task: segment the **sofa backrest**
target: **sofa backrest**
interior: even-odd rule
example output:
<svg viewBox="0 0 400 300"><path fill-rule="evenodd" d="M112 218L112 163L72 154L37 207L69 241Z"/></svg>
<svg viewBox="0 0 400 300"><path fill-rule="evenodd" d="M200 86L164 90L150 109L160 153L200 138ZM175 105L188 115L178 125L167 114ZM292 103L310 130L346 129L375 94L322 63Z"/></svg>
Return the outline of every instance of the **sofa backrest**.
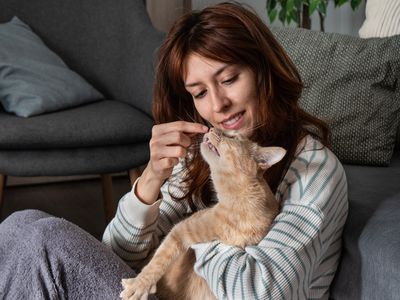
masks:
<svg viewBox="0 0 400 300"><path fill-rule="evenodd" d="M146 113L151 114L151 100L154 71L153 73L155 53L164 35L156 31L153 27L147 13L144 1L138 0L49 0L0 0L0 23L7 22L15 15L30 26L41 37L48 47L58 54L68 66L86 79L108 98L128 102Z"/></svg>

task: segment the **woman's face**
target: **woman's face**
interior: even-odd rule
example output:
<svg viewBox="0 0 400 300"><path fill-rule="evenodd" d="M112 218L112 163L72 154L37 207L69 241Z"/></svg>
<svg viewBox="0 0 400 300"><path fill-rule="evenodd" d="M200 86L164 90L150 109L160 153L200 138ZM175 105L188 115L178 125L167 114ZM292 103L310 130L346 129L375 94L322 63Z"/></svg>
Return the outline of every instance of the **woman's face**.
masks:
<svg viewBox="0 0 400 300"><path fill-rule="evenodd" d="M199 114L214 127L224 130L236 130L240 133L246 136L250 136L255 125L256 108L257 104L256 82L254 73L248 68L238 65L233 65L211 60L195 54L188 55L186 63L186 73L183 78L186 90L192 95L195 107Z"/></svg>

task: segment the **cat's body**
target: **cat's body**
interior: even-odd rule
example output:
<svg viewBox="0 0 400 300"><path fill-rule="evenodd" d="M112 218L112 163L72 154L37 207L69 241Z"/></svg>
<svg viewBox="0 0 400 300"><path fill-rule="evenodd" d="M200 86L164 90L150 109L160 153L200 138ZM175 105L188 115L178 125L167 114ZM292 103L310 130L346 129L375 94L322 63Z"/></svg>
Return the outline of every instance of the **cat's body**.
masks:
<svg viewBox="0 0 400 300"><path fill-rule="evenodd" d="M216 299L203 278L199 277L193 270L195 258L190 246L199 243L217 240L224 244L237 246L242 248L259 243L266 235L272 222L279 211L279 205L273 194L263 178L263 173L268 167L277 162L284 156L285 152L282 148L275 147L263 148L244 138L229 137L224 135L218 130L213 129L205 135L200 151L210 167L211 176L218 199L218 203L214 206L197 212L174 226L159 247L151 260L137 277L123 280L124 291L120 294L123 299L140 299L148 293L156 291L156 283L159 299L171 299L175 300L186 299Z"/></svg>

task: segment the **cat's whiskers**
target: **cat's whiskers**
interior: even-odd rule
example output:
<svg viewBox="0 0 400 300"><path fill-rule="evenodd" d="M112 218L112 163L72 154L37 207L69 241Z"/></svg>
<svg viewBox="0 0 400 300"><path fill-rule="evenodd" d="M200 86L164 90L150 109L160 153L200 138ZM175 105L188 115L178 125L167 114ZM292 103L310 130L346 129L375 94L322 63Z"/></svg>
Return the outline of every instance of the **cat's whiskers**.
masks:
<svg viewBox="0 0 400 300"><path fill-rule="evenodd" d="M201 145L201 143L203 140L203 138L204 134L198 134L192 137L192 142L190 146L190 150L191 149L195 150L200 149Z"/></svg>
<svg viewBox="0 0 400 300"><path fill-rule="evenodd" d="M256 125L245 129L244 131L246 132L253 131L264 126L265 126L266 123L260 123Z"/></svg>

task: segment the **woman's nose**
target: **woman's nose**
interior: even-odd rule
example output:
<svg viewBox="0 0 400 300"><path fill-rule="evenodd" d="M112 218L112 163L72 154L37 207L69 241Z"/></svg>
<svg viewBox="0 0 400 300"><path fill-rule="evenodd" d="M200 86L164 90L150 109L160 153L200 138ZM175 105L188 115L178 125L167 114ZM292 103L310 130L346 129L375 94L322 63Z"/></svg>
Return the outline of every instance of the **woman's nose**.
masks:
<svg viewBox="0 0 400 300"><path fill-rule="evenodd" d="M229 99L225 94L224 92L217 89L211 93L212 103L212 108L214 112L220 112L225 110L229 107L231 103Z"/></svg>

